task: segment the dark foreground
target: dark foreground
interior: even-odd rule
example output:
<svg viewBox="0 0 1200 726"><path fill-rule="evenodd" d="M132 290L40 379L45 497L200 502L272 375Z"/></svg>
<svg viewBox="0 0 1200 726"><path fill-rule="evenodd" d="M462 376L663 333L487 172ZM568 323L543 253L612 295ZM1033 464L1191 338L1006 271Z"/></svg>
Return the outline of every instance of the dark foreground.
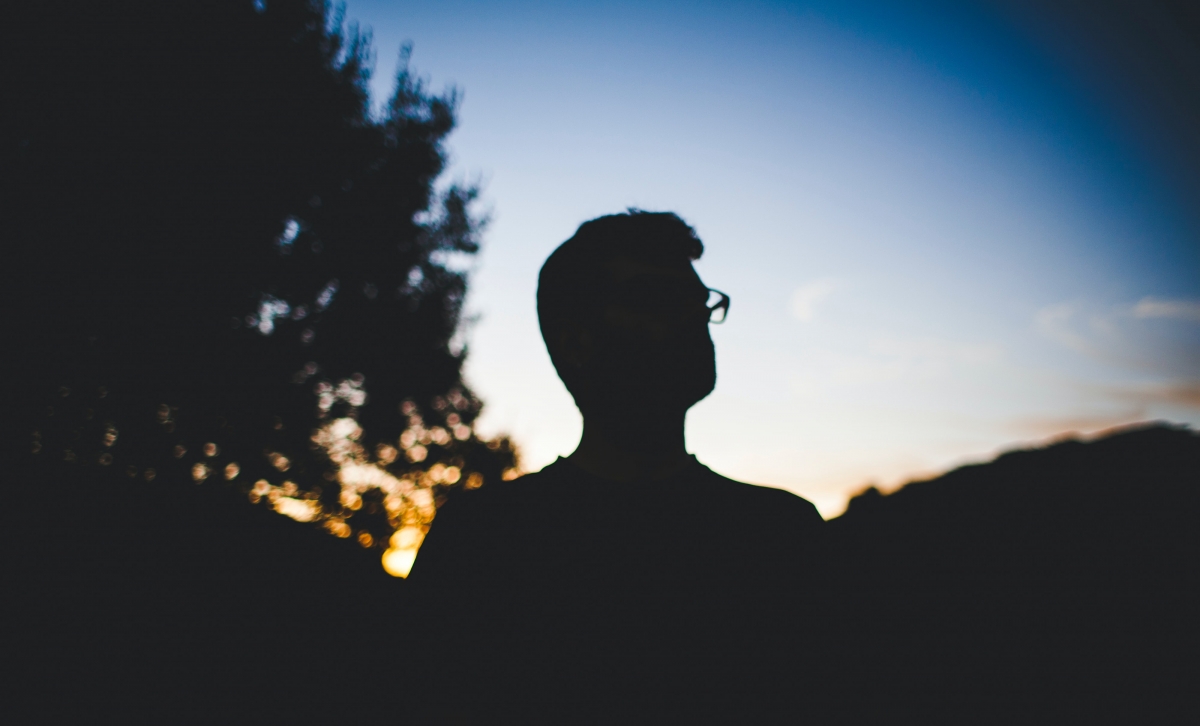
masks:
<svg viewBox="0 0 1200 726"><path fill-rule="evenodd" d="M465 594L417 590L382 573L376 554L270 512L220 487L86 479L66 473L29 473L10 482L4 534L4 717L9 723L107 720L485 722L745 721L846 723L914 721L1056 723L1091 718L1179 723L1196 714L1188 696L1197 675L1196 639L1191 630L1200 590L1200 436L1185 430L1152 426L1085 443L1069 442L961 469L886 497L870 492L855 499L845 516L831 522L817 567L794 592L731 592L720 572L694 592L654 596L615 592Z"/></svg>

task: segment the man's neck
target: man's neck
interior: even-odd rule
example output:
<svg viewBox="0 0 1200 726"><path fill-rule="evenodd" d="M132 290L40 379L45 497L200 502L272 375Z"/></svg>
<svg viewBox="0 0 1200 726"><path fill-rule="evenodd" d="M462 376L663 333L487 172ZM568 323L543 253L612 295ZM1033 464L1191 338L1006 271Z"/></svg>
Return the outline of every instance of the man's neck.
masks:
<svg viewBox="0 0 1200 726"><path fill-rule="evenodd" d="M686 451L683 432L683 413L667 421L657 419L626 424L618 430L614 427L597 425L586 420L580 444L567 459L574 465L598 477L620 482L661 479L689 466L693 460Z"/></svg>

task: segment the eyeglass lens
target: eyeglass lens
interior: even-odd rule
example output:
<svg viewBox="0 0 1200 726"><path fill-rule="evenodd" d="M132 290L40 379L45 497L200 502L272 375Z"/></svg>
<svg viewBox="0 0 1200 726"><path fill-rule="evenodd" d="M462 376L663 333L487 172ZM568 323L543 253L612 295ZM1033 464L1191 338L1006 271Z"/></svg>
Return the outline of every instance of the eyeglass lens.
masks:
<svg viewBox="0 0 1200 726"><path fill-rule="evenodd" d="M718 291L709 289L708 296L707 306L710 312L709 319L711 323L718 324L724 322L727 316L730 300L728 296Z"/></svg>

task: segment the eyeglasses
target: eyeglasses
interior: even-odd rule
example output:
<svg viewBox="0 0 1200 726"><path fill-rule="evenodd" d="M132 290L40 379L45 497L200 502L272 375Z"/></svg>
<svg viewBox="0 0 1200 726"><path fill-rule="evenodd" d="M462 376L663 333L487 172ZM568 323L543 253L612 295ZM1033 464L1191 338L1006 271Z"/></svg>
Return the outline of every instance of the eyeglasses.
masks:
<svg viewBox="0 0 1200 726"><path fill-rule="evenodd" d="M708 291L708 299L706 305L709 312L709 322L715 324L723 323L727 317L730 304L730 297L724 293L710 288Z"/></svg>
<svg viewBox="0 0 1200 726"><path fill-rule="evenodd" d="M657 311L668 312L673 315L691 316L699 313L697 288L685 280L644 277L627 282L619 288L618 299L620 305L639 311ZM726 318L730 304L729 296L717 290L705 289L704 303L709 323L721 324Z"/></svg>

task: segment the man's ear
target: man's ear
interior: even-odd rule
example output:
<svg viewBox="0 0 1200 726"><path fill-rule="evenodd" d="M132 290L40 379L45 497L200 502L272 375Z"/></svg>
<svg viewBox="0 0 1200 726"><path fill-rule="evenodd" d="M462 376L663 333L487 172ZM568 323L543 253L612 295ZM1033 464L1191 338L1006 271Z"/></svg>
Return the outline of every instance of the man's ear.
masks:
<svg viewBox="0 0 1200 726"><path fill-rule="evenodd" d="M558 356L570 370L578 370L584 368L591 360L595 351L593 338L590 332L581 326L568 325L560 329L556 337L556 345Z"/></svg>

